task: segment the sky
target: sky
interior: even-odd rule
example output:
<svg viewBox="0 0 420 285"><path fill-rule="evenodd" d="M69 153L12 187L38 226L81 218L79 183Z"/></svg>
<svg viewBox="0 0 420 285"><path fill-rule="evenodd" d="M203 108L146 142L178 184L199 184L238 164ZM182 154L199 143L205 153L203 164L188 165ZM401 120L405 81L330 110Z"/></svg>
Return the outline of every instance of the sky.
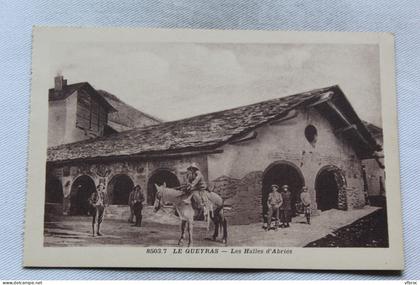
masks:
<svg viewBox="0 0 420 285"><path fill-rule="evenodd" d="M53 79L56 74L61 74L67 79L69 84L86 81L96 88L105 90L117 96L125 102L144 112L165 120L173 120L245 105L337 84L340 86L361 118L382 127L380 108L379 49L378 45L334 44L301 44L195 43L128 43L77 43L56 43L51 49L49 64L50 84L53 88Z"/></svg>

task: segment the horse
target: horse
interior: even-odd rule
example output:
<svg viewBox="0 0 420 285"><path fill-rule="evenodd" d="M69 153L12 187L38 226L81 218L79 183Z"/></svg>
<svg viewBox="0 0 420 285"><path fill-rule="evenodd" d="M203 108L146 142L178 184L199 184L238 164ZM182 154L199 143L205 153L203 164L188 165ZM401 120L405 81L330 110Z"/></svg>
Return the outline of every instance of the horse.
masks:
<svg viewBox="0 0 420 285"><path fill-rule="evenodd" d="M181 235L177 245L183 245L185 228L188 232L188 246L192 246L193 236L193 224L195 212L191 202L192 196L191 194L187 199L187 195L185 192L166 187L166 183L160 186L155 184L157 190L154 205L154 211L157 212L161 207L163 205L168 202L173 204L181 221ZM223 200L216 192L207 192L209 202L212 204L213 212L211 219L214 224L214 232L212 238L215 242L219 234L219 230L223 231L222 243L227 244L227 221L224 215L223 208Z"/></svg>

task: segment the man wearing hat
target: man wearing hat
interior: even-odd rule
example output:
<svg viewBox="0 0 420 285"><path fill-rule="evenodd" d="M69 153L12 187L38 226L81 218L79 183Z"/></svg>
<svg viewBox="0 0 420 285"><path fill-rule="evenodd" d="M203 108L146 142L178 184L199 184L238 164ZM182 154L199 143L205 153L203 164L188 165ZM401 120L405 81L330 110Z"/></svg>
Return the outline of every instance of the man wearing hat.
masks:
<svg viewBox="0 0 420 285"><path fill-rule="evenodd" d="M105 188L103 184L99 184L96 188L96 191L92 193L91 197L90 197L89 201L92 206L93 210L92 217L92 236L95 236L95 225L97 222L97 229L96 233L98 236L102 236L102 233L100 231L100 226L103 220L105 208L107 204L107 199L105 191Z"/></svg>
<svg viewBox="0 0 420 285"><path fill-rule="evenodd" d="M128 219L129 224L130 223L134 223L134 218L133 203L133 199L135 191L135 189L137 188L133 187L130 192L128 200L128 205L130 209L130 215Z"/></svg>
<svg viewBox="0 0 420 285"><path fill-rule="evenodd" d="M140 185L136 185L133 189L132 193L130 193L129 202L130 200L130 206L135 217L136 221L134 226L140 227L141 226L142 218L142 213L143 203L145 199L143 193L142 193Z"/></svg>
<svg viewBox="0 0 420 285"><path fill-rule="evenodd" d="M273 214L274 214L275 220L275 225L274 229L276 230L278 229L279 215L279 208L282 204L283 203L282 196L278 191L279 187L278 185L274 184L270 186L272 191L271 191L268 196L267 203L268 208L267 225L266 231L267 231L274 228L271 226Z"/></svg>
<svg viewBox="0 0 420 285"><path fill-rule="evenodd" d="M193 197L196 202L200 204L200 208L203 209L205 208L206 204L208 204L208 198L205 192L207 189L207 184L202 173L201 172L197 163L193 162L187 169L190 173L187 178L187 192L192 193Z"/></svg>
<svg viewBox="0 0 420 285"><path fill-rule="evenodd" d="M311 212L310 208L311 200L310 195L308 191L308 187L307 186L303 186L302 189L302 191L300 195L300 198L304 208L304 212L307 222L307 224L310 224L310 212Z"/></svg>
<svg viewBox="0 0 420 285"><path fill-rule="evenodd" d="M290 227L289 223L291 222L291 209L292 211L291 204L291 193L289 190L289 186L287 185L283 185L282 188L282 192L281 194L283 202L281 206L280 207L280 219L282 223L281 227Z"/></svg>

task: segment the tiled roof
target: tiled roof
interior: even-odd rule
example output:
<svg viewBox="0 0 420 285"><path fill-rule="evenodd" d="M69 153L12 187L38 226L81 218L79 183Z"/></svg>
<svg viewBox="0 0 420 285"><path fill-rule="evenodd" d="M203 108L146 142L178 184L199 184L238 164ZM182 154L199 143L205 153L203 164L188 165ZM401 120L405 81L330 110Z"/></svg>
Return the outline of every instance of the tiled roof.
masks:
<svg viewBox="0 0 420 285"><path fill-rule="evenodd" d="M289 111L301 105L315 102L327 92L332 91L341 91L337 85L298 94L222 111L197 116L175 121L166 122L156 125L130 130L104 137L48 148L48 161L53 162L77 159L113 157L141 154L199 150L216 148L236 138L246 134L258 127L270 121L278 119Z"/></svg>

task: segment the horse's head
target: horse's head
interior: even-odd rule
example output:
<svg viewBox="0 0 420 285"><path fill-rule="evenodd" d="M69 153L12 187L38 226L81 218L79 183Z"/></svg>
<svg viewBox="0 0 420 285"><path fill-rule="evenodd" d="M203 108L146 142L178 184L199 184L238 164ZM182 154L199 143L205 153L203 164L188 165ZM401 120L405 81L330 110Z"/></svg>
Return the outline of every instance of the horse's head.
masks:
<svg viewBox="0 0 420 285"><path fill-rule="evenodd" d="M164 182L161 186L154 184L157 190L155 195L154 210L156 212L160 209L163 202L163 192L166 187L166 183Z"/></svg>

